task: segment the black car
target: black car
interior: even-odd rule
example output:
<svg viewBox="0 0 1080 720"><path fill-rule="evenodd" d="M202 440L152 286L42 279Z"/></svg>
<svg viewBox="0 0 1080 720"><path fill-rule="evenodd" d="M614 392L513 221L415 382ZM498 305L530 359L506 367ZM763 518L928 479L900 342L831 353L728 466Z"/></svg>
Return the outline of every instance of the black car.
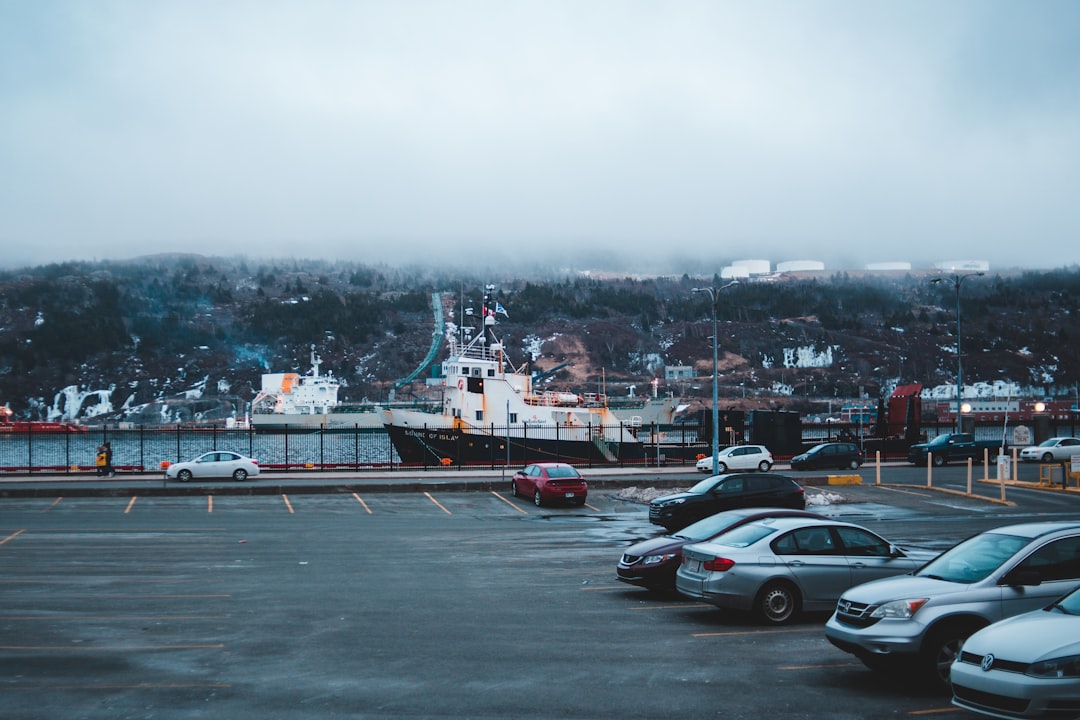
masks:
<svg viewBox="0 0 1080 720"><path fill-rule="evenodd" d="M760 474L750 475L733 473L712 476L703 480L684 492L659 497L650 502L649 511L650 522L672 530L680 529L703 518L725 510L752 507L775 507L805 509L805 496L803 488L789 476L771 474Z"/></svg>
<svg viewBox="0 0 1080 720"><path fill-rule="evenodd" d="M792 458L790 464L791 470L834 469L857 469L864 463L864 452L853 442L831 442L816 445L805 452Z"/></svg>

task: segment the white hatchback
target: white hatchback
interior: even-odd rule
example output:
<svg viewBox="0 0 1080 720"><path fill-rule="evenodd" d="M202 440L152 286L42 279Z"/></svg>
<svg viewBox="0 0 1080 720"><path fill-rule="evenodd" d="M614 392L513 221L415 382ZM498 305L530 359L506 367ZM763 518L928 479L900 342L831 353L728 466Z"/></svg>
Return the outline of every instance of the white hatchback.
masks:
<svg viewBox="0 0 1080 720"><path fill-rule="evenodd" d="M744 470L767 472L774 463L771 453L764 445L738 445L729 447L719 451L717 458L718 464L717 474L723 474L731 471ZM701 459L696 464L696 469L701 472L712 473L713 469L713 458L709 456Z"/></svg>
<svg viewBox="0 0 1080 720"><path fill-rule="evenodd" d="M994 623L968 638L951 669L953 704L971 711L994 717L1022 718L1051 716L1072 717L1080 716L1080 589L1044 608Z"/></svg>

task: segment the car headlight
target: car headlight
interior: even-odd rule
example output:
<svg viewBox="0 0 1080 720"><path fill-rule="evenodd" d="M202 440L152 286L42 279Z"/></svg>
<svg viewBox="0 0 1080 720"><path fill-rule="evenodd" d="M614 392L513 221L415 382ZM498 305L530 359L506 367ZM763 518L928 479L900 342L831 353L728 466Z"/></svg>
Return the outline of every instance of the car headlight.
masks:
<svg viewBox="0 0 1080 720"><path fill-rule="evenodd" d="M1025 674L1033 677L1046 678L1075 678L1080 677L1080 655L1073 655L1036 662L1030 665Z"/></svg>
<svg viewBox="0 0 1080 720"><path fill-rule="evenodd" d="M647 565L663 563L677 557L677 554L663 554L659 555L651 555L643 557L643 564Z"/></svg>
<svg viewBox="0 0 1080 720"><path fill-rule="evenodd" d="M910 619L928 600L928 598L921 598L917 599L908 599L891 601L883 604L876 608L869 616L876 619L883 619L887 618L898 619Z"/></svg>
<svg viewBox="0 0 1080 720"><path fill-rule="evenodd" d="M679 499L670 500L665 502L660 505L664 506L668 506L681 504L685 502L685 498L677 498Z"/></svg>

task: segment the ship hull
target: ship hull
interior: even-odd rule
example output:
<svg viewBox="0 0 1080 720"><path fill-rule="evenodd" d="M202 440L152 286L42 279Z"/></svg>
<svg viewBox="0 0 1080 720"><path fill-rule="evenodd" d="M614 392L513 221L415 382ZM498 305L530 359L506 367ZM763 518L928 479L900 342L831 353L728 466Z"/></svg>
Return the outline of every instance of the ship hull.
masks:
<svg viewBox="0 0 1080 720"><path fill-rule="evenodd" d="M563 462L582 465L643 465L646 461L646 447L638 442L591 440L559 435L546 432L530 437L528 433L510 436L503 432L478 432L453 428L413 427L386 424L385 428L403 464L434 466L500 465L522 465L535 462Z"/></svg>
<svg viewBox="0 0 1080 720"><path fill-rule="evenodd" d="M382 428L382 416L378 411L353 413L332 413L323 415L274 413L270 414L255 414L251 420L256 429L350 429L355 427L368 428Z"/></svg>

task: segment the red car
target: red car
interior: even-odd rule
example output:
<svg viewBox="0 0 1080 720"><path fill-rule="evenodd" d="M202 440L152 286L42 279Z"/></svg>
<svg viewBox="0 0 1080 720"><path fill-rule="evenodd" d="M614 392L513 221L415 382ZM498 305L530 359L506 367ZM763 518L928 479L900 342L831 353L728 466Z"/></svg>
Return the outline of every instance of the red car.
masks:
<svg viewBox="0 0 1080 720"><path fill-rule="evenodd" d="M587 496L587 483L578 471L572 466L566 463L546 462L528 465L515 473L512 479L511 491L514 496L531 496L537 507L547 503L561 502L584 506Z"/></svg>

